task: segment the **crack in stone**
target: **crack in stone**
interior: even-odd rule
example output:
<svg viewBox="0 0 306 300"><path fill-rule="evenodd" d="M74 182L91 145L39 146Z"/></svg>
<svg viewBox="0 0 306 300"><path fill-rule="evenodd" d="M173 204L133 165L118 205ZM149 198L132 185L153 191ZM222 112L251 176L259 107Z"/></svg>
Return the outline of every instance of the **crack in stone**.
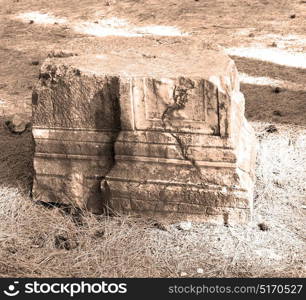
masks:
<svg viewBox="0 0 306 300"><path fill-rule="evenodd" d="M203 176L200 166L196 163L195 159L189 156L188 153L189 146L185 144L181 137L167 129L166 119L168 121L175 111L178 111L184 109L188 100L188 91L194 88L194 84L191 80L187 80L184 78L180 78L178 81L186 86L174 86L173 94L172 97L175 103L169 106L168 105L163 113L161 118L162 124L164 131L169 133L176 141L180 152L184 160L189 161L196 171L197 176L201 181L200 185L204 188L210 187L202 182L205 181L211 184L215 185L216 183ZM176 131L179 132L179 128L176 128ZM173 127L170 121L170 127Z"/></svg>

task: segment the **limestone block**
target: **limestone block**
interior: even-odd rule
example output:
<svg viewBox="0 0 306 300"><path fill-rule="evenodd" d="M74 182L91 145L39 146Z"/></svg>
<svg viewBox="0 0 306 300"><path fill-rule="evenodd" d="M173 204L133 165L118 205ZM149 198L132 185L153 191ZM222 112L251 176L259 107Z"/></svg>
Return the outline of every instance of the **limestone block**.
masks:
<svg viewBox="0 0 306 300"><path fill-rule="evenodd" d="M157 218L166 218L170 220L205 220L224 223L247 222L250 218L252 207L254 176L254 150L255 142L254 133L244 118L244 97L239 91L239 84L237 80L237 70L229 58L224 66L224 73L218 77L213 72L210 76L164 77L121 78L120 86L121 120L121 129L115 144L115 165L107 175L104 184L108 185L111 192L109 203L112 210L126 213L131 212L148 215Z"/></svg>
<svg viewBox="0 0 306 300"><path fill-rule="evenodd" d="M35 197L42 201L68 203L81 207L87 207L93 211L98 213L103 211L103 204L100 186L101 180L113 165L113 146L120 124L120 120L118 86L119 82L116 78L105 76L98 77L81 74L79 70L68 65L57 63L47 60L42 67L39 82L32 96L33 118L33 134L36 144L34 166L36 172L33 190Z"/></svg>
<svg viewBox="0 0 306 300"><path fill-rule="evenodd" d="M98 54L57 59L50 59L43 65L41 77L37 90L33 95L34 128L33 132L36 143L35 163L36 179L33 192L51 191L45 198L71 202L83 206L90 200L95 203L103 203L112 212L146 215L156 218L165 218L169 221L208 221L220 223L247 222L251 217L254 181L255 147L256 142L253 130L244 118L244 98L239 89L238 73L233 61L221 51L196 47L189 41L168 42L149 45L148 40L142 40L146 45L142 47L131 39L127 48L120 48L120 42L112 45L113 49Z"/></svg>
<svg viewBox="0 0 306 300"><path fill-rule="evenodd" d="M238 73L233 61L221 52L206 50L196 54L191 51L190 56L186 56L182 66L182 60L175 55L169 55L170 66L161 63L162 69L155 73L155 67L141 74L133 75L128 64L122 67L126 75L120 77L121 130L115 144L115 165L106 176L103 186L107 185L110 191L109 203L111 211L146 215L156 218L166 218L172 221L184 220L203 221L222 223L246 222L250 220L253 197L255 153L255 134L244 118L244 98L239 89ZM198 58L196 68L194 58Z"/></svg>

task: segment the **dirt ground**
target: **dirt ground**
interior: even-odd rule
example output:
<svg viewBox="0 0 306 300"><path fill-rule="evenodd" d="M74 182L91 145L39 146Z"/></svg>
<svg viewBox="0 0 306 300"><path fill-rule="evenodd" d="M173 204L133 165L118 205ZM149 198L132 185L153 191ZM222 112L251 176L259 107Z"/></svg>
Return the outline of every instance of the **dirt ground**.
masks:
<svg viewBox="0 0 306 300"><path fill-rule="evenodd" d="M49 276L66 277L77 276L144 277L171 277L175 276L208 277L243 276L306 277L305 259L306 119L306 1L268 0L183 0L179 1L141 0L83 0L79 1L11 0L0 0L0 155L0 276ZM32 139L30 131L20 135L11 135L2 124L13 113L23 113L31 120L31 92L38 79L40 66L49 53L60 50L78 54L98 52L100 47L107 47L108 36L109 32L118 35L142 35L146 38L162 39L159 34L166 31L170 35L189 35L208 43L220 44L235 61L241 76L241 89L246 99L246 117L254 127L259 141L258 153L254 219L251 224L232 227L197 224L188 232L181 232L174 224L165 228L151 221L126 218L118 219L97 218L89 215L81 216L85 226L77 225L74 217L62 213L57 209L51 210L36 206L28 199L32 176ZM64 235L66 240L74 241L75 247L69 246L59 250L54 241L59 235ZM258 228L259 223L267 223L269 230L263 231ZM266 130L270 125L275 125L276 131ZM203 268L204 274L197 274L197 268Z"/></svg>

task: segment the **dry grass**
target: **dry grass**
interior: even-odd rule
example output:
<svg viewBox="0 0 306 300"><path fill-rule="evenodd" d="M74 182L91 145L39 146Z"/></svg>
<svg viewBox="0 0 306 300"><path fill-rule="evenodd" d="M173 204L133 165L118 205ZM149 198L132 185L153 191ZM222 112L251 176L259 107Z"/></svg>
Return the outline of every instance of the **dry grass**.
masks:
<svg viewBox="0 0 306 300"><path fill-rule="evenodd" d="M277 126L279 130L275 133L267 133L264 128L268 124L254 123L260 141L259 146L256 195L254 219L251 224L231 227L195 223L190 231L179 230L176 224L165 226L166 231L152 221L124 216L118 218L98 217L85 212L81 215L78 211L56 208L47 208L36 204L17 187L2 185L0 189L0 276L5 277L76 277L171 277L180 276L181 272L186 272L189 277L203 276L208 277L289 277L293 276L302 277L306 276L305 263L305 209L303 209L306 177L305 129L294 127ZM2 177L6 174L22 174L26 164L12 165L11 170L2 168L4 161L2 151L0 157L0 172ZM22 151L14 138L22 142L22 135L7 139L7 147L13 156ZM268 231L259 230L258 223L266 223ZM24 181L27 177L20 176L15 183ZM196 274L197 268L202 268L205 274ZM26 160L31 161L30 151Z"/></svg>
<svg viewBox="0 0 306 300"><path fill-rule="evenodd" d="M32 183L33 177L33 163L32 158L34 151L34 146L32 134L29 130L21 135L17 134L15 135L10 133L5 124L6 117L0 116L0 184L11 187L16 187L23 191L29 191Z"/></svg>

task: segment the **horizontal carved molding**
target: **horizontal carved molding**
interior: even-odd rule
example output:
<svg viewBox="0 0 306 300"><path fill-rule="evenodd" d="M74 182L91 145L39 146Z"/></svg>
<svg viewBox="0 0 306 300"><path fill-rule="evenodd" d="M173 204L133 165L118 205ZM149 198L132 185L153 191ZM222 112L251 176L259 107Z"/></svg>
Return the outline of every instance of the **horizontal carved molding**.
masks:
<svg viewBox="0 0 306 300"><path fill-rule="evenodd" d="M158 180L154 180L152 179L144 181L117 177L106 175L106 179L108 183L112 181L116 182L123 182L140 185L152 184L153 185L161 185L169 187L170 186L183 187L187 187L199 189L205 191L215 191L221 191L221 192L226 188L227 191L238 192L246 192L246 190L241 188L227 187L229 186L214 185L204 182L202 183L209 188L204 188L199 184L178 181Z"/></svg>
<svg viewBox="0 0 306 300"><path fill-rule="evenodd" d="M182 165L186 166L187 165L191 165L191 164L188 160L180 159L171 159L155 157L138 156L116 155L115 160L118 161L135 161L139 162L158 163L171 164ZM237 168L237 165L234 163L219 161L197 161L197 165L200 167L224 168Z"/></svg>
<svg viewBox="0 0 306 300"><path fill-rule="evenodd" d="M109 154L98 156L94 155L95 156L89 155L85 155L67 154L49 153L35 153L35 158L54 159L62 159L81 160L95 160L100 161L102 156L103 158L108 157L109 157Z"/></svg>

